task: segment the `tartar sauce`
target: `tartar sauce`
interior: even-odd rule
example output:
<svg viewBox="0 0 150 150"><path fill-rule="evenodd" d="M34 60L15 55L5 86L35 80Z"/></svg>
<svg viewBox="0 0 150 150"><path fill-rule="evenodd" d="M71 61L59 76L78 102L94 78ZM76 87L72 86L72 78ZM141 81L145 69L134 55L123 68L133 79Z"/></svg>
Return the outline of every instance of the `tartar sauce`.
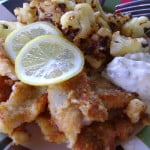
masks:
<svg viewBox="0 0 150 150"><path fill-rule="evenodd" d="M148 106L147 111L150 115L150 53L133 53L135 54L130 54L126 55L123 57L115 57L108 65L106 69L106 77L112 81L113 83L127 91L132 92L136 92L139 96L140 99L144 101L147 105Z"/></svg>

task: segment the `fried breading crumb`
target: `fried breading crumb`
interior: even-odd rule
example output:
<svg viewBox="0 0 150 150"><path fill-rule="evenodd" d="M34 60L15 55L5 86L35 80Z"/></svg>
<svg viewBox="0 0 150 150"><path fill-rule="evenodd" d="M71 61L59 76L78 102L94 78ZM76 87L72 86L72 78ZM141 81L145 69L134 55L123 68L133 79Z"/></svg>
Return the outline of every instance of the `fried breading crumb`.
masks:
<svg viewBox="0 0 150 150"><path fill-rule="evenodd" d="M146 106L141 100L137 99L133 99L132 102L131 100L127 107L124 111L126 114L130 119L132 123L137 123L140 119L141 114L143 114L146 110Z"/></svg>

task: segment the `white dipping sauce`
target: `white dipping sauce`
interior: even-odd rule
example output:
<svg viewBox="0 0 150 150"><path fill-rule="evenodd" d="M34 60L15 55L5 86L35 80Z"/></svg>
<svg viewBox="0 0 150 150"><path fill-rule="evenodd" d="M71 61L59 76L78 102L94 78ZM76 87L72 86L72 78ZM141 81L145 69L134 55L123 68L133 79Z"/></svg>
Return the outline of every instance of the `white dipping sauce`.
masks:
<svg viewBox="0 0 150 150"><path fill-rule="evenodd" d="M129 54L123 57L115 57L108 65L106 69L106 74L107 78L111 80L113 83L127 91L131 92L135 92L138 93L140 98L146 103L148 107L147 111L150 115L150 54L148 53L136 53L134 54Z"/></svg>

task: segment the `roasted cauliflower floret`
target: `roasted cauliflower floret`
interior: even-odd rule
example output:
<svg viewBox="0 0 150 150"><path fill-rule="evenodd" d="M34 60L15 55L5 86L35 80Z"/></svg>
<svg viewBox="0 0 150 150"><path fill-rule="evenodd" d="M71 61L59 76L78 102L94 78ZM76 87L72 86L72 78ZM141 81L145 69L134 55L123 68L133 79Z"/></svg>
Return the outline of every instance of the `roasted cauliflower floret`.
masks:
<svg viewBox="0 0 150 150"><path fill-rule="evenodd" d="M130 102L125 110L126 115L129 117L132 123L137 123L139 121L140 117L141 114L145 112L146 108L145 104L140 100L138 99L134 99L131 101Z"/></svg>
<svg viewBox="0 0 150 150"><path fill-rule="evenodd" d="M85 56L86 60L90 65L91 66L96 69L97 69L103 64L104 60L102 59L98 59L98 60L95 58L89 55Z"/></svg>
<svg viewBox="0 0 150 150"><path fill-rule="evenodd" d="M59 0L57 3L57 0L47 0L41 1L37 0L33 0L30 4L31 9L32 8L36 8L37 10L38 16L38 20L47 21L49 21L56 25L59 25L60 27L60 19L61 17L65 12L67 8L66 4L65 3L61 3L61 0ZM66 2L68 1L62 0L62 2Z"/></svg>
<svg viewBox="0 0 150 150"><path fill-rule="evenodd" d="M125 24L129 19L130 21L131 16L127 14L128 15L119 14L121 13L115 14L110 14L112 13L108 14L105 14L105 19L108 23L110 27L114 32L120 30L123 24Z"/></svg>
<svg viewBox="0 0 150 150"><path fill-rule="evenodd" d="M123 25L121 30L124 35L134 37L140 37L144 36L144 37L146 36L144 32L145 29L150 29L150 21L147 17L143 16L139 17L133 18L131 20L127 22Z"/></svg>
<svg viewBox="0 0 150 150"><path fill-rule="evenodd" d="M98 35L102 37L109 37L111 40L112 35L111 30L105 27L101 27L98 31Z"/></svg>
<svg viewBox="0 0 150 150"><path fill-rule="evenodd" d="M70 11L65 13L61 18L61 21L62 29L66 29L70 27L72 27L74 29L79 29L79 32L76 38L86 38L88 34L89 35L92 31L92 26L95 22L95 17L94 12L90 5L85 3L81 3L83 4L77 4L74 9L74 11Z"/></svg>
<svg viewBox="0 0 150 150"><path fill-rule="evenodd" d="M34 22L38 19L36 12L37 14L37 10L33 7L34 8L30 7L31 6L27 3L24 3L23 6L23 8L16 8L14 11L14 12L17 17L18 22L25 23L25 24L28 23L26 24Z"/></svg>
<svg viewBox="0 0 150 150"><path fill-rule="evenodd" d="M149 50L149 48L147 40L143 38L135 38L127 37L120 35L120 32L118 31L113 34L111 43L110 47L110 51L111 55L116 56L124 55L128 53L141 52L145 52Z"/></svg>

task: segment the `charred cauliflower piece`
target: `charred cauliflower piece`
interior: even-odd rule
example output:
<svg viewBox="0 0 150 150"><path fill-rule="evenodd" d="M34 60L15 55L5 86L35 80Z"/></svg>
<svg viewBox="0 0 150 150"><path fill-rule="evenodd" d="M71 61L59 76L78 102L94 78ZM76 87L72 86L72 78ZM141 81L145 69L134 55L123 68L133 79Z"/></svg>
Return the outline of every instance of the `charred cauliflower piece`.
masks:
<svg viewBox="0 0 150 150"><path fill-rule="evenodd" d="M30 4L26 3L24 3L23 6L23 8L16 8L14 11L14 12L17 17L18 22L25 23L26 24L34 22L38 19L37 14L37 10L33 7L34 8L30 7Z"/></svg>
<svg viewBox="0 0 150 150"><path fill-rule="evenodd" d="M120 35L120 32L118 31L113 34L111 43L110 48L110 52L112 56L117 56L124 55L128 53L141 52L145 52L149 50L149 48L147 40L143 38L135 38L127 37Z"/></svg>
<svg viewBox="0 0 150 150"><path fill-rule="evenodd" d="M116 14L114 14L108 13L110 14L105 14L105 19L108 23L113 32L120 30L123 25L132 18L131 17L131 16L127 14L128 15L124 15L120 13Z"/></svg>
<svg viewBox="0 0 150 150"><path fill-rule="evenodd" d="M140 100L138 99L134 99L131 101L130 102L127 107L125 111L126 114L130 119L132 123L137 123L140 119L140 115L145 112L146 108L145 104Z"/></svg>
<svg viewBox="0 0 150 150"><path fill-rule="evenodd" d="M95 17L94 12L90 5L86 3L81 3L83 4L77 4L74 9L74 11L71 11L67 12L61 17L61 21L62 29L67 29L65 28L72 27L74 29L79 29L79 32L76 38L84 38L91 33L92 29L92 25L93 25L95 21Z"/></svg>
<svg viewBox="0 0 150 150"><path fill-rule="evenodd" d="M140 37L144 36L144 37L146 36L144 32L145 29L150 29L150 21L147 17L143 16L135 18L134 18L127 22L123 25L121 30L124 35L134 37Z"/></svg>

